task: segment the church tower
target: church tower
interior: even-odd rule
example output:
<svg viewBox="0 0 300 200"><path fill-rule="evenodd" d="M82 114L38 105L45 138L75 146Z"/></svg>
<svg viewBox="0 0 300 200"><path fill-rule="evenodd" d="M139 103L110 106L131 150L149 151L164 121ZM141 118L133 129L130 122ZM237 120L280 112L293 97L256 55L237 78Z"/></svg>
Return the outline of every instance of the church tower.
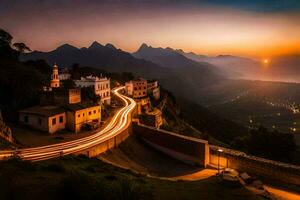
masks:
<svg viewBox="0 0 300 200"><path fill-rule="evenodd" d="M58 75L58 67L55 63L52 70L51 81L51 88L56 88L60 87L60 81Z"/></svg>

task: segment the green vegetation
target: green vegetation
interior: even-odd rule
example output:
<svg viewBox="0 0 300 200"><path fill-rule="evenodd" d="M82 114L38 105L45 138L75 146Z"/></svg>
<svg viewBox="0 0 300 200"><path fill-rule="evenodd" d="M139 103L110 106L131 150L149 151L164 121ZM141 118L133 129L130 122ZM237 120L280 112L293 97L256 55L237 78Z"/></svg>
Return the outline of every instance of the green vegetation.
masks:
<svg viewBox="0 0 300 200"><path fill-rule="evenodd" d="M102 162L96 159L91 159L81 156L68 156L58 159L34 163L15 160L11 160L0 163L0 199L7 199L16 200L18 199L27 200L44 199L42 200L59 199L102 199L133 200L162 199L166 200L170 199L217 199L231 200L238 199L250 200L261 199L252 193L243 188L230 188L221 184L215 176L204 180L191 182L179 181L170 181L151 178L132 173L131 171L118 168Z"/></svg>

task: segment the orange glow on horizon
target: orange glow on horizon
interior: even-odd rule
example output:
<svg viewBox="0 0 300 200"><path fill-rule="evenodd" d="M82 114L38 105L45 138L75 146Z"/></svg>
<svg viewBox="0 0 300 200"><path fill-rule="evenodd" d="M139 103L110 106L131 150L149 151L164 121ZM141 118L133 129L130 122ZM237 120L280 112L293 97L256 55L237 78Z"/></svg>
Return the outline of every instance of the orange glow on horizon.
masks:
<svg viewBox="0 0 300 200"><path fill-rule="evenodd" d="M79 7L75 9L57 11L50 17L47 15L40 17L34 12L24 9L19 11L31 23L27 25L22 17L18 17L15 12L0 15L0 22L6 30L13 35L15 40L25 42L31 49L43 51L50 51L63 44L68 43L77 47L88 47L93 41L97 41L102 44L111 43L125 51L131 52L135 52L143 42L154 47L169 47L199 54L211 56L226 54L249 57L260 59L266 56L274 56L286 54L300 54L300 26L296 23L300 21L300 13L281 13L277 14L269 13L265 13L261 14L219 7L188 7L184 9L178 8L149 7L141 12L133 12L141 9L133 7L125 7L121 9L110 4L111 7L102 7L83 9ZM119 11L112 14L111 10ZM79 12L84 14L78 15L74 14Z"/></svg>

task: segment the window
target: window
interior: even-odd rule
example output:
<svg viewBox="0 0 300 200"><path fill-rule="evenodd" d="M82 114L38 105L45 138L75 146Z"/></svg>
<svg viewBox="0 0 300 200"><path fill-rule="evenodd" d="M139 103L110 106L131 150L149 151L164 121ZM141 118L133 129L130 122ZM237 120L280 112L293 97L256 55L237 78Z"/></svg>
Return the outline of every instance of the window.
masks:
<svg viewBox="0 0 300 200"><path fill-rule="evenodd" d="M59 122L62 123L63 123L63 116L60 116L59 118Z"/></svg>
<svg viewBox="0 0 300 200"><path fill-rule="evenodd" d="M109 96L109 92L106 92L106 96Z"/></svg>
<svg viewBox="0 0 300 200"><path fill-rule="evenodd" d="M134 90L137 90L137 87L134 87Z"/></svg>
<svg viewBox="0 0 300 200"><path fill-rule="evenodd" d="M145 89L146 89L145 85L144 88Z"/></svg>
<svg viewBox="0 0 300 200"><path fill-rule="evenodd" d="M28 120L28 116L24 116L24 122L27 123L28 123L29 119Z"/></svg>
<svg viewBox="0 0 300 200"><path fill-rule="evenodd" d="M91 115L91 111L89 111L89 115Z"/></svg>
<svg viewBox="0 0 300 200"><path fill-rule="evenodd" d="M100 113L100 109L98 109L98 113Z"/></svg>
<svg viewBox="0 0 300 200"><path fill-rule="evenodd" d="M80 114L78 114L78 118L80 118Z"/></svg>
<svg viewBox="0 0 300 200"><path fill-rule="evenodd" d="M42 123L42 119L40 118L38 118L38 124L41 125Z"/></svg>
<svg viewBox="0 0 300 200"><path fill-rule="evenodd" d="M85 113L83 113L83 118L85 115Z"/></svg>
<svg viewBox="0 0 300 200"><path fill-rule="evenodd" d="M92 111L95 113L93 114L96 114L96 110Z"/></svg>
<svg viewBox="0 0 300 200"><path fill-rule="evenodd" d="M142 93L145 95L145 92Z"/></svg>
<svg viewBox="0 0 300 200"><path fill-rule="evenodd" d="M55 125L56 123L56 118L53 118L52 121L52 125Z"/></svg>
<svg viewBox="0 0 300 200"><path fill-rule="evenodd" d="M109 84L106 84L106 87L109 88Z"/></svg>

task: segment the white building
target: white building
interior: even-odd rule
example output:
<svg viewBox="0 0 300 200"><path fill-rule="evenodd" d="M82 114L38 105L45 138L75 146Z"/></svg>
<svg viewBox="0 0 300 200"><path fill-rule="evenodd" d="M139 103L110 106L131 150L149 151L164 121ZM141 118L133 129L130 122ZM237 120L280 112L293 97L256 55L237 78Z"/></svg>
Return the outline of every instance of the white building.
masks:
<svg viewBox="0 0 300 200"><path fill-rule="evenodd" d="M109 79L105 77L98 77L94 76L90 75L92 76L83 77L82 76L80 80L74 80L76 86L83 87L93 87L96 95L100 96L101 97L101 101L102 103L110 105L111 100L110 89L110 79Z"/></svg>
<svg viewBox="0 0 300 200"><path fill-rule="evenodd" d="M64 68L60 70L58 76L58 77L60 81L64 80L68 80L71 79L71 74L70 74L68 69L66 68Z"/></svg>

